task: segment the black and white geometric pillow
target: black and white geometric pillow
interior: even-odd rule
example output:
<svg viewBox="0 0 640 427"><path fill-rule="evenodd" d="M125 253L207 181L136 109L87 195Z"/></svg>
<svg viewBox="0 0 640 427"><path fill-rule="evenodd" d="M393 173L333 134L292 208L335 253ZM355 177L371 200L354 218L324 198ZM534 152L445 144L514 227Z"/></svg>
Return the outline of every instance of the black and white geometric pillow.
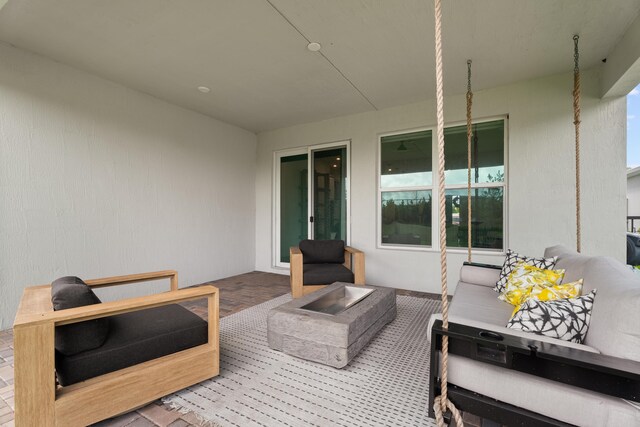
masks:
<svg viewBox="0 0 640 427"><path fill-rule="evenodd" d="M500 273L499 279L493 289L498 293L502 293L505 291L508 278L511 273L514 269L517 263L523 261L530 265L544 269L553 269L557 261L557 257L549 258L537 258L527 257L514 252L510 249L508 249L504 264Z"/></svg>
<svg viewBox="0 0 640 427"><path fill-rule="evenodd" d="M583 343L588 329L596 291L595 289L587 295L575 298L546 301L540 301L533 299L527 300L513 316L508 323L507 327L576 343Z"/></svg>

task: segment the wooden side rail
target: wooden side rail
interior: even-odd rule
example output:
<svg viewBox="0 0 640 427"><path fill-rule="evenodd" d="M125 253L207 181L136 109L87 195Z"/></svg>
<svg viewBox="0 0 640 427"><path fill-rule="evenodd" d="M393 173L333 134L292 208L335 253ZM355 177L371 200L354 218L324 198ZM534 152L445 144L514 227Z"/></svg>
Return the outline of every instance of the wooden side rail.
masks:
<svg viewBox="0 0 640 427"><path fill-rule="evenodd" d="M91 424L122 413L193 384L218 375L219 371L219 290L211 285L175 290L152 295L56 311L52 310L50 302L50 286L26 287L14 325L15 413L16 426L82 426ZM193 300L207 297L208 307L208 340L205 344L97 377L66 387L55 387L55 327L93 319ZM162 278L177 279L177 272L169 271L92 280L87 282L97 286L131 283Z"/></svg>
<svg viewBox="0 0 640 427"><path fill-rule="evenodd" d="M91 305L62 310L46 312L39 315L33 314L26 316L21 316L19 320L14 323L14 328L24 325L33 325L50 322L53 322L55 326L59 326L110 316L166 305L188 301L217 295L218 289L210 285L200 286L200 287L183 289L146 296L131 298L122 300Z"/></svg>
<svg viewBox="0 0 640 427"><path fill-rule="evenodd" d="M349 246L345 246L345 265L353 271L354 275L354 284L359 285L365 285L365 256L364 252Z"/></svg>
<svg viewBox="0 0 640 427"><path fill-rule="evenodd" d="M290 248L290 283L292 295L293 298L299 298L304 295L303 284L303 256L301 251L298 246Z"/></svg>
<svg viewBox="0 0 640 427"><path fill-rule="evenodd" d="M85 283L91 287L96 288L142 282L168 278L170 279L170 290L178 290L178 273L174 270L166 270L155 272L145 273L111 277L87 280Z"/></svg>

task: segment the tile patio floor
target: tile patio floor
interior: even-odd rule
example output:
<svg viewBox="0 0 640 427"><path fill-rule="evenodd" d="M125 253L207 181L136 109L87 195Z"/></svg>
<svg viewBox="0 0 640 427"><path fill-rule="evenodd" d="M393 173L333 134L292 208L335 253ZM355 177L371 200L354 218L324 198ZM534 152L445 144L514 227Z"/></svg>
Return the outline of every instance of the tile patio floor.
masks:
<svg viewBox="0 0 640 427"><path fill-rule="evenodd" d="M262 272L253 272L206 283L218 287L220 291L220 318L269 300L278 296L288 293L290 289L288 276ZM136 410L94 425L102 427L179 427L198 426L202 425L193 414L182 414L166 406L160 401L156 401ZM0 427L14 427L14 399L13 384L14 380L13 365L13 335L12 330L0 331ZM184 303L183 305L195 313L206 319L207 315L206 300ZM481 421L476 417L465 414L465 425L472 427L481 425ZM435 295L416 292L397 290L398 294L410 295L419 297L440 298Z"/></svg>

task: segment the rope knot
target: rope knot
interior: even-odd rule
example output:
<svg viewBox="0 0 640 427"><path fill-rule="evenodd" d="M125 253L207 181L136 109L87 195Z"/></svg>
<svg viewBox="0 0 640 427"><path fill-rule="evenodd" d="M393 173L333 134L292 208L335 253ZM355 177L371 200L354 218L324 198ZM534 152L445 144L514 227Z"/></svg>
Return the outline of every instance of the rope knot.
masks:
<svg viewBox="0 0 640 427"><path fill-rule="evenodd" d="M463 427L464 423L462 417L462 415L452 402L442 396L437 396L434 400L434 411L436 419L438 426L442 426L446 425L445 420L445 414L447 410L450 412L454 419L457 427Z"/></svg>

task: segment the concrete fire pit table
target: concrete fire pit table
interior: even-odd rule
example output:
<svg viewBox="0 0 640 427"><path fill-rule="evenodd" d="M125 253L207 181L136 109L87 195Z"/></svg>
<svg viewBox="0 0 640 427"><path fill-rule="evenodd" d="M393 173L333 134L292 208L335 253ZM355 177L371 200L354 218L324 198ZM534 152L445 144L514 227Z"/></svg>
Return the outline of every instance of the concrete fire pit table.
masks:
<svg viewBox="0 0 640 427"><path fill-rule="evenodd" d="M268 316L268 343L270 348L298 357L338 368L344 367L386 324L394 319L396 315L395 289L369 286L357 286L347 283L337 282L320 290L271 309Z"/></svg>

